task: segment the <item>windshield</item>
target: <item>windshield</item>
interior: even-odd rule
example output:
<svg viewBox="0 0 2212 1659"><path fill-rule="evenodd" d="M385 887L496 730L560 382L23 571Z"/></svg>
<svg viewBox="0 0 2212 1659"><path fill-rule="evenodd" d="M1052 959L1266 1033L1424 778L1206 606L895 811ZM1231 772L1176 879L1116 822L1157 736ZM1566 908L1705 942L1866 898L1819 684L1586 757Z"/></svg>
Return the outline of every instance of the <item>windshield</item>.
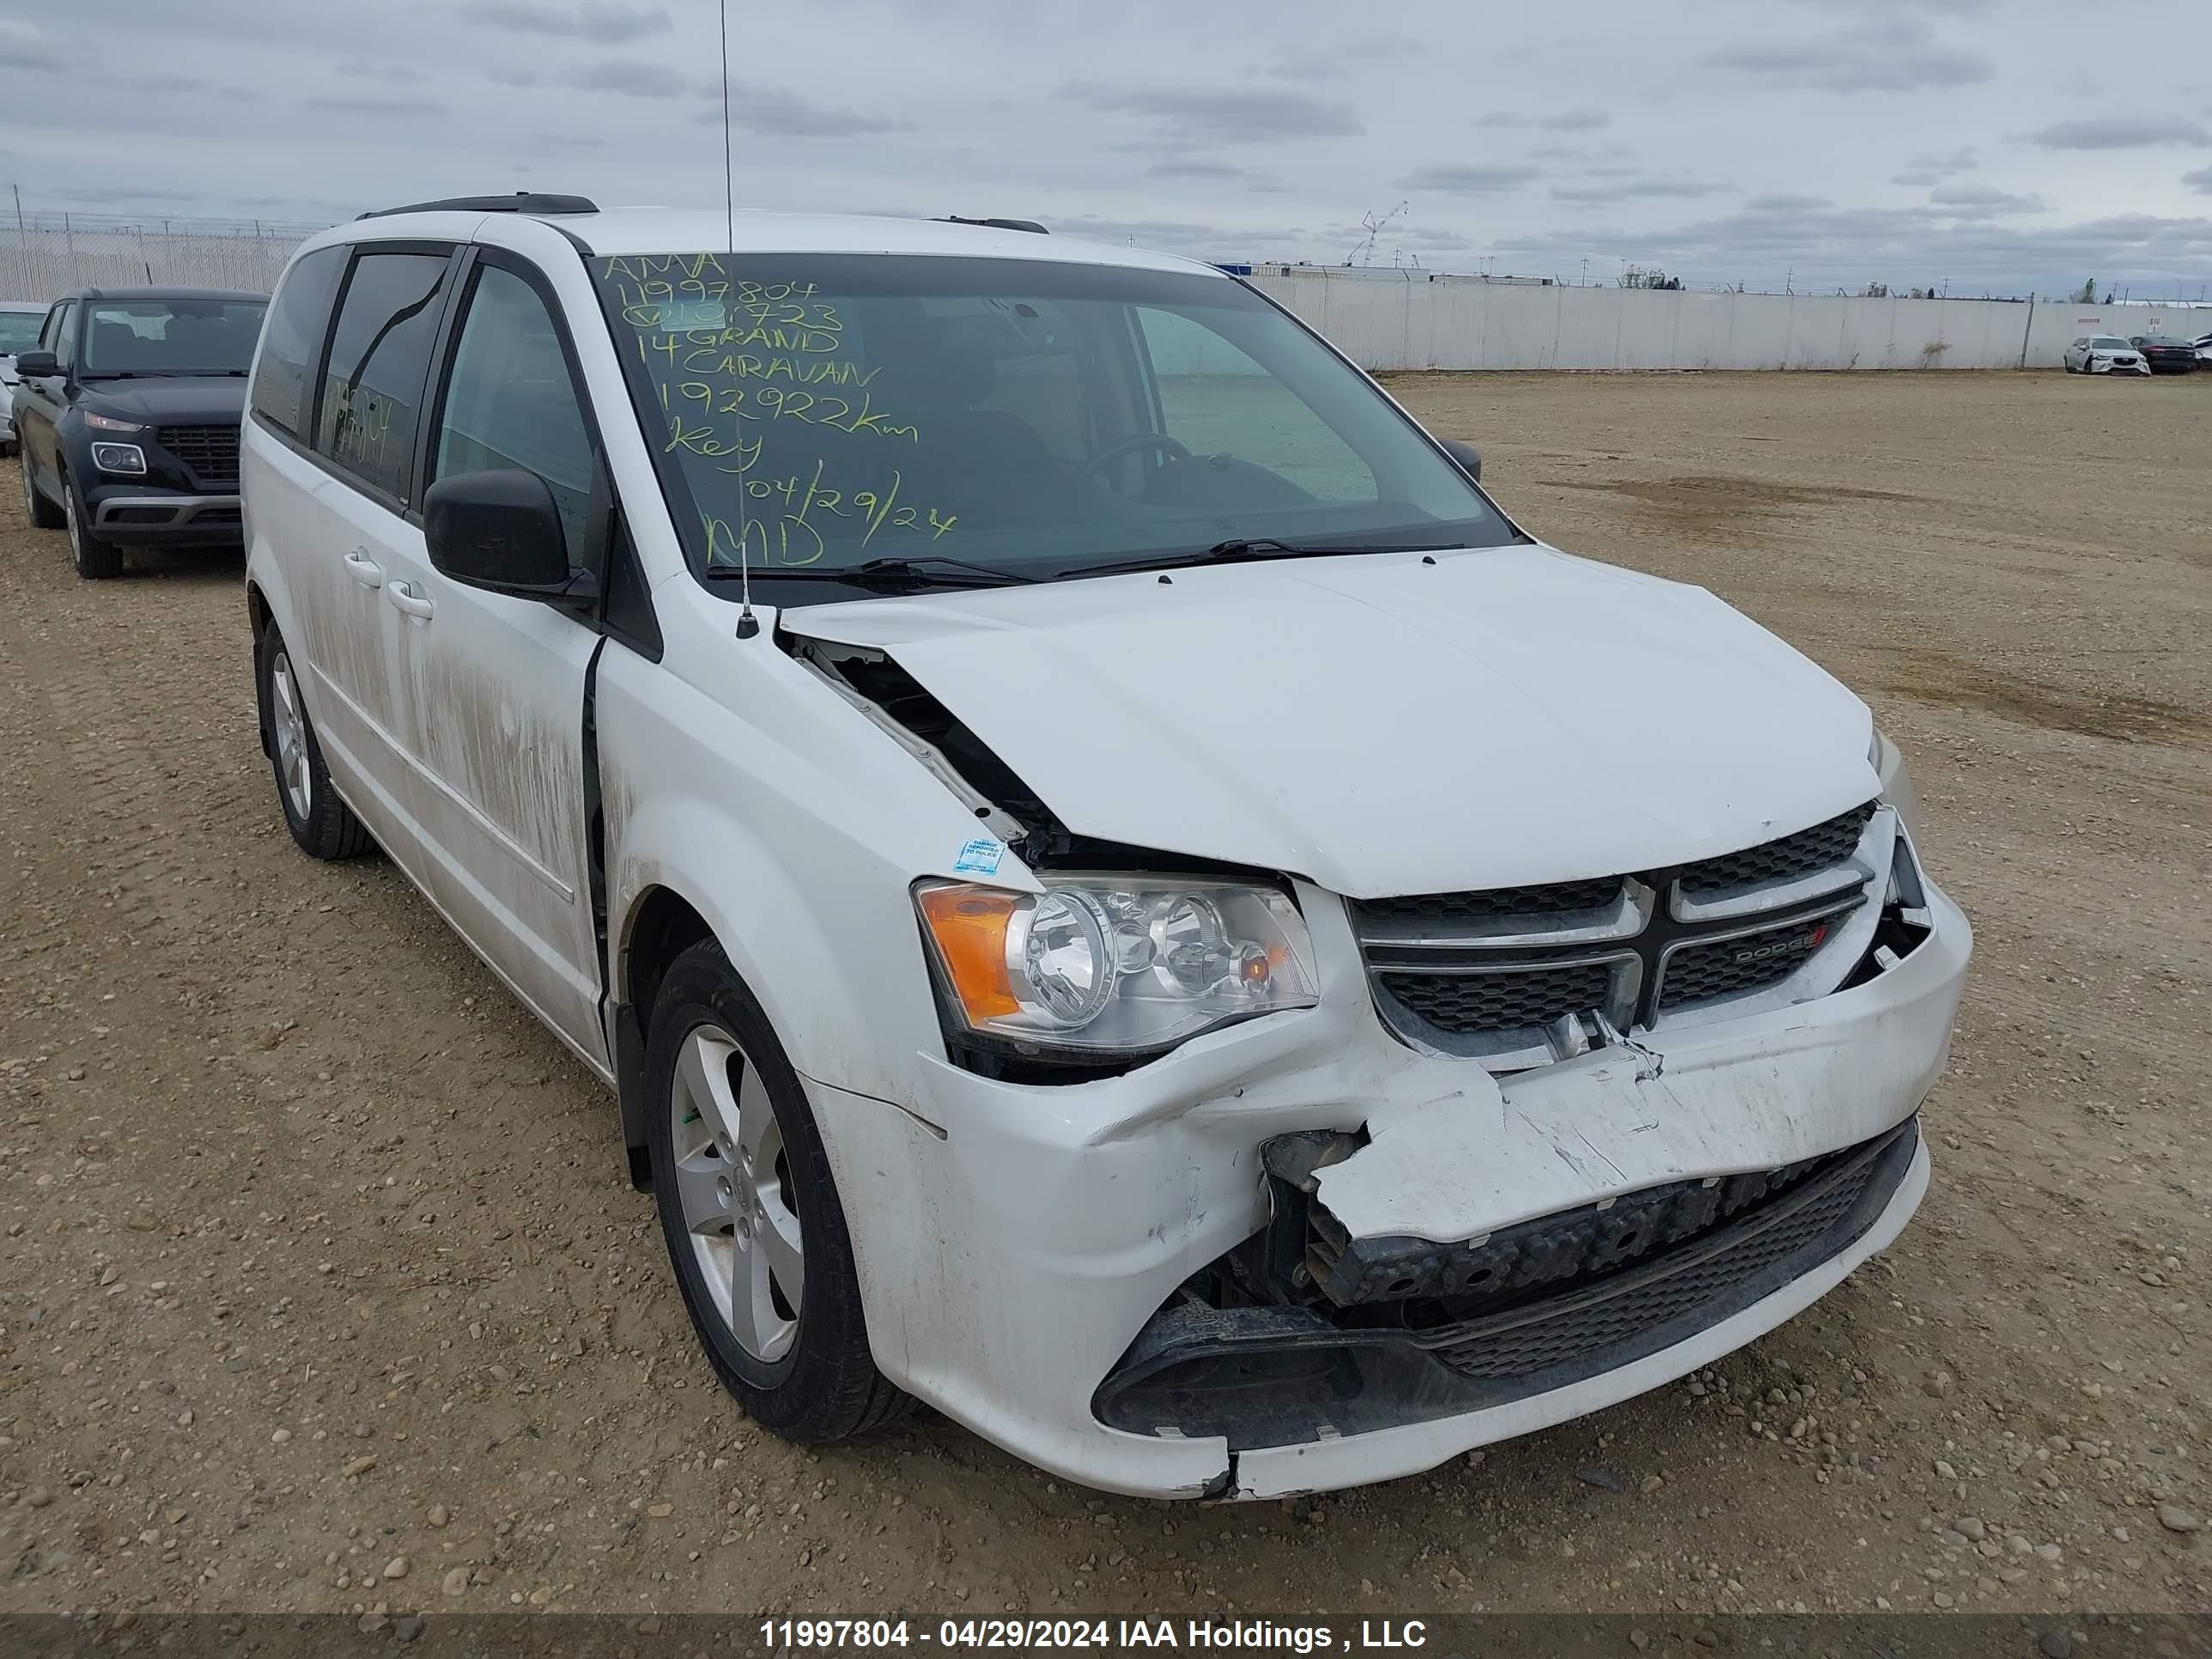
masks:
<svg viewBox="0 0 2212 1659"><path fill-rule="evenodd" d="M734 569L743 543L756 574L833 572L881 558L964 561L965 577L1050 576L1078 566L1162 561L1245 539L1359 550L1498 545L1516 536L1463 475L1364 379L1285 315L1227 277L1051 262L923 257L683 254L597 257L591 261L651 441L701 568Z"/></svg>
<svg viewBox="0 0 2212 1659"><path fill-rule="evenodd" d="M2172 337L2154 335L2143 337L2141 343L2144 347L2172 348L2182 347L2185 343Z"/></svg>
<svg viewBox="0 0 2212 1659"><path fill-rule="evenodd" d="M2132 349L2128 341L2111 337L2101 337L2092 339L2089 343L2091 348L2096 349L2128 350Z"/></svg>
<svg viewBox="0 0 2212 1659"><path fill-rule="evenodd" d="M243 374L250 365L265 307L265 302L155 298L91 301L77 368L81 379L106 374Z"/></svg>
<svg viewBox="0 0 2212 1659"><path fill-rule="evenodd" d="M0 355L13 356L35 346L44 322L45 313L0 311Z"/></svg>

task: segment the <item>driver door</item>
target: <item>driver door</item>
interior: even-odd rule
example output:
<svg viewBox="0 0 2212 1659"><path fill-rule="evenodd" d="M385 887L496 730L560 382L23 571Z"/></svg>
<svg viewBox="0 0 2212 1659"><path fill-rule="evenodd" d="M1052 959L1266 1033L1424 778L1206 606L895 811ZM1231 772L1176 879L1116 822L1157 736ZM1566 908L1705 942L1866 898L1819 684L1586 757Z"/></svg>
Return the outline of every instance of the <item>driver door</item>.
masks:
<svg viewBox="0 0 2212 1659"><path fill-rule="evenodd" d="M589 878L583 723L586 681L601 637L592 623L537 600L488 592L450 580L432 567L420 532L386 552L386 598L401 611L398 678L416 817L423 833L422 880L433 896L525 1001L595 1066L610 1064L599 1011L601 981ZM546 480L562 511L572 570L601 571L609 514L594 427L556 297L528 262L502 250L475 249L431 398L417 498L439 480L479 471L521 467Z"/></svg>

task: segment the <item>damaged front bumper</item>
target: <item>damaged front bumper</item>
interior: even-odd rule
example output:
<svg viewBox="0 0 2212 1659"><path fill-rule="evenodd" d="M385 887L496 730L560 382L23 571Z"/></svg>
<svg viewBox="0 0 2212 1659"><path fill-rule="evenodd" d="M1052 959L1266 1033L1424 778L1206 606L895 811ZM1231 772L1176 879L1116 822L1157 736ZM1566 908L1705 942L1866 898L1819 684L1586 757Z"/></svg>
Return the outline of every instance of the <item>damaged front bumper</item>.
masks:
<svg viewBox="0 0 2212 1659"><path fill-rule="evenodd" d="M1611 1405L1711 1362L1795 1315L1893 1239L1918 1205L1929 1173L1915 1115L1941 1073L1972 941L1965 916L1929 884L1918 944L1831 995L1618 1039L1565 1060L1500 1077L1467 1060L1418 1051L1382 1029L1343 907L1301 890L1327 985L1320 1008L1219 1032L1125 1076L1054 1088L990 1081L931 1059L925 1089L899 1108L810 1084L841 1175L878 1360L889 1376L980 1433L1043 1468L1097 1487L1142 1495L1266 1498L1419 1473L1463 1451Z"/></svg>

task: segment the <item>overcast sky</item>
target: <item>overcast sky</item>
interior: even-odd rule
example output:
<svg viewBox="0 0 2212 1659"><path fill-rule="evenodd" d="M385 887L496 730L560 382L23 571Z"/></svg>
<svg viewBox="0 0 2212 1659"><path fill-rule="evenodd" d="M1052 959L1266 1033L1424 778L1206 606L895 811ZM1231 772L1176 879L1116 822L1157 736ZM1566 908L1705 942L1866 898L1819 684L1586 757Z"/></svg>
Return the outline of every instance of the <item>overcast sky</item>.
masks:
<svg viewBox="0 0 2212 1659"><path fill-rule="evenodd" d="M1361 218L1406 205L1376 241L1374 262L1614 282L1627 261L1658 265L1692 283L1820 291L1875 282L2011 294L2116 283L2144 296L2195 298L2212 283L2212 60L2203 0L1577 0L1513 6L1457 0L730 0L736 188L739 205L1017 216L1212 258L1345 259L1362 240ZM325 221L411 198L516 188L583 191L605 203L719 204L722 185L716 14L712 0L78 0L67 9L0 0L0 153L27 208Z"/></svg>

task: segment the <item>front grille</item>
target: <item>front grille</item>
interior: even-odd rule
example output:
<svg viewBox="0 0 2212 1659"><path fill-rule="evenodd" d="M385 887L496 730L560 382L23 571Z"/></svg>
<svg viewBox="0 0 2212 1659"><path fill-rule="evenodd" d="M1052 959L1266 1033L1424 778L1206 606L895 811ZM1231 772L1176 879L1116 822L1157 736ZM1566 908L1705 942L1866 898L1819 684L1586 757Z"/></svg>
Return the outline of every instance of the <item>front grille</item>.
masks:
<svg viewBox="0 0 2212 1659"><path fill-rule="evenodd" d="M1553 915L1601 909L1615 904L1622 892L1622 878L1610 877L1587 880L1466 892L1399 896L1364 902L1358 908L1362 917L1376 921L1449 923L1490 922L1513 917Z"/></svg>
<svg viewBox="0 0 2212 1659"><path fill-rule="evenodd" d="M1533 967L1525 970L1450 975L1383 972L1379 977L1382 988L1429 1025L1457 1035L1505 1031L1547 1024L1565 1013L1580 1013L1604 1006L1609 999L1612 971L1604 962Z"/></svg>
<svg viewBox="0 0 2212 1659"><path fill-rule="evenodd" d="M1438 1361L1460 1376L1480 1380L1510 1379L1574 1365L1595 1352L1616 1347L1678 1322L1705 1322L1698 1316L1765 1270L1817 1244L1851 1217L1880 1159L1862 1154L1803 1187L1793 1200L1780 1200L1608 1283L1481 1321L1431 1349Z"/></svg>
<svg viewBox="0 0 2212 1659"><path fill-rule="evenodd" d="M1744 851L1701 861L1680 871L1679 878L1686 894L1702 899L1729 889L1794 878L1831 868L1848 859L1858 845L1875 808L1871 801L1802 831Z"/></svg>
<svg viewBox="0 0 2212 1659"><path fill-rule="evenodd" d="M156 430L157 443L185 465L201 483L234 484L239 479L240 427L234 424L161 427Z"/></svg>
<svg viewBox="0 0 2212 1659"><path fill-rule="evenodd" d="M1735 938L1679 946L1668 955L1657 998L1662 1010L1699 1000L1759 990L1788 978L1825 944L1840 920L1839 916L1802 921Z"/></svg>
<svg viewBox="0 0 2212 1659"><path fill-rule="evenodd" d="M1358 901L1351 909L1383 1018L1417 1044L1504 1066L1540 1063L1564 1020L1599 1013L1621 1030L1650 1024L1664 1011L1764 990L1787 981L1830 940L1844 912L1860 904L1870 871L1853 860L1878 808L1871 800L1812 826L1752 848L1667 869L1545 884ZM1783 885L1830 872L1836 878L1799 890Z"/></svg>

